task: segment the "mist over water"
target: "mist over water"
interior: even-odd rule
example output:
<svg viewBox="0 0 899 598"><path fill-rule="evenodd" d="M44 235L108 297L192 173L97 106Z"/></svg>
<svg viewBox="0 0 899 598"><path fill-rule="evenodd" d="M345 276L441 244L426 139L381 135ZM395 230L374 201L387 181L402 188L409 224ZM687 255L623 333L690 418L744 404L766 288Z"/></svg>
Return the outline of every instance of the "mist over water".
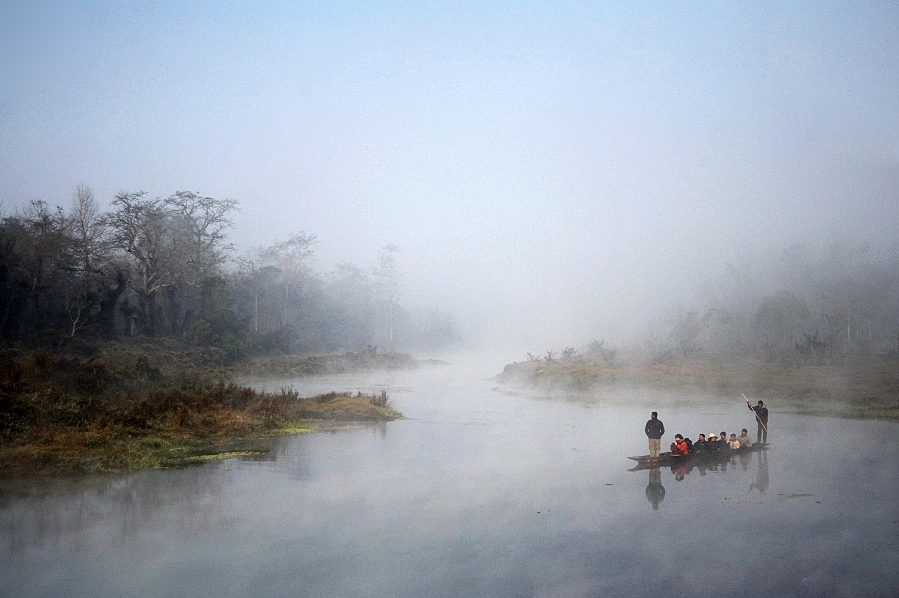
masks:
<svg viewBox="0 0 899 598"><path fill-rule="evenodd" d="M677 431L736 430L752 422L744 404L731 399L667 406L679 397L621 391L608 396L551 397L495 385L482 365L458 363L447 366L315 380L271 381L272 388L291 384L305 395L321 387L369 390L388 387L391 400L409 419L353 429L282 438L266 458L230 460L197 468L71 482L32 497L5 490L0 511L0 592L5 596L472 596L647 596L675 592L698 596L820 596L889 595L897 580L896 522L899 518L892 490L897 486L895 425L791 415L771 404L772 449L716 468L690 470L680 481L671 469L633 471L627 456L647 453L642 427L654 407L667 427L666 442ZM648 487L658 482L665 495L653 505Z"/></svg>

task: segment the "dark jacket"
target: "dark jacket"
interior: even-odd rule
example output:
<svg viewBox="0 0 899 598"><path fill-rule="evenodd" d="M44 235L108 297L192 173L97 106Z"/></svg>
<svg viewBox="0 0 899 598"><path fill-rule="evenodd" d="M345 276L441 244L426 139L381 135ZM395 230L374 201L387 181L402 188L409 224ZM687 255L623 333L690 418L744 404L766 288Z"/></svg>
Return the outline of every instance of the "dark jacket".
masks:
<svg viewBox="0 0 899 598"><path fill-rule="evenodd" d="M664 426L660 419L649 419L645 426L645 432L648 438L653 439L660 439L664 434Z"/></svg>
<svg viewBox="0 0 899 598"><path fill-rule="evenodd" d="M763 423L767 423L768 419L768 411L767 407L757 407L759 406L754 407L750 406L749 408L754 411L758 417Z"/></svg>

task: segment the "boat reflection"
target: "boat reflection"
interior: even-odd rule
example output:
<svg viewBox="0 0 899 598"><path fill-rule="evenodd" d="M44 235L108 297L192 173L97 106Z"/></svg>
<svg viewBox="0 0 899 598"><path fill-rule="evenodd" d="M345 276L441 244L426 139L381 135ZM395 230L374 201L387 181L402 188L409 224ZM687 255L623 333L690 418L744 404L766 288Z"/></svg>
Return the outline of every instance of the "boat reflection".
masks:
<svg viewBox="0 0 899 598"><path fill-rule="evenodd" d="M754 457L756 461L756 481L750 484L749 491L756 490L760 493L765 493L769 485L768 456L766 449L752 453L734 453L727 458L711 461L696 459L680 462L670 466L670 470L677 482L683 481L690 473L697 472L700 476L704 476L711 472L718 473L727 473L728 469L748 473ZM650 469L650 480L652 485L653 473ZM649 494L649 488L647 488L647 497Z"/></svg>

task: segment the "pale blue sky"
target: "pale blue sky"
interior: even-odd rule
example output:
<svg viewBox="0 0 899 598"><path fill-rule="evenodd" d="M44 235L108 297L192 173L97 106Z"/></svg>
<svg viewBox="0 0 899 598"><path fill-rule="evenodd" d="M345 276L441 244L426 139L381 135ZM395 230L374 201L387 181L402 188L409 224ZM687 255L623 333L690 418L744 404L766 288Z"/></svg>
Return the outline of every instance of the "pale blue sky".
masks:
<svg viewBox="0 0 899 598"><path fill-rule="evenodd" d="M51 2L0 4L2 86L0 98L0 200L6 213L34 198L67 206L78 183L90 185L104 206L118 190L145 190L156 197L187 189L242 204L232 236L241 248L272 242L300 229L319 235L318 266L323 271L339 260L368 266L386 243L400 245L407 301L467 307L459 313L482 312L499 332L514 332L523 350L539 351L637 332L647 314L689 295L701 280L739 258L798 242L816 242L835 231L888 243L899 240L899 13L893 2L725 3L469 3Z"/></svg>

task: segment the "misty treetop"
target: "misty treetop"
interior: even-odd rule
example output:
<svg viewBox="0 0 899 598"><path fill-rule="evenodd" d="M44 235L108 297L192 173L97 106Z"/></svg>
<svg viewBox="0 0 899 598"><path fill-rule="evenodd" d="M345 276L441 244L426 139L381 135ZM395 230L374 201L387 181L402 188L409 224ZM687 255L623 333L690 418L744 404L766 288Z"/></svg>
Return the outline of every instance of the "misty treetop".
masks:
<svg viewBox="0 0 899 598"><path fill-rule="evenodd" d="M667 344L687 353L696 352L761 355L768 358L789 355L816 362L841 354L895 353L899 347L899 252L897 246L877 248L867 243L857 243L831 238L817 251L805 246L793 245L765 259L745 262L738 267L728 263L725 273L717 279L709 281L699 291L699 306L674 308L665 324L656 327L652 344Z"/></svg>
<svg viewBox="0 0 899 598"><path fill-rule="evenodd" d="M318 241L315 235L302 232L234 259L226 234L238 201L216 199L181 190L165 198L151 198L145 191L117 193L108 212L101 212L90 187L78 186L69 211L36 200L19 213L0 219L0 343L32 346L63 338L92 338L135 335L171 337L220 348L233 357L242 353L353 350L379 345L384 348L448 345L458 339L457 325L451 316L434 312L414 312L401 307L401 278L396 261L397 246L384 246L375 265L368 269L340 263L329 273L315 272L310 263Z"/></svg>

